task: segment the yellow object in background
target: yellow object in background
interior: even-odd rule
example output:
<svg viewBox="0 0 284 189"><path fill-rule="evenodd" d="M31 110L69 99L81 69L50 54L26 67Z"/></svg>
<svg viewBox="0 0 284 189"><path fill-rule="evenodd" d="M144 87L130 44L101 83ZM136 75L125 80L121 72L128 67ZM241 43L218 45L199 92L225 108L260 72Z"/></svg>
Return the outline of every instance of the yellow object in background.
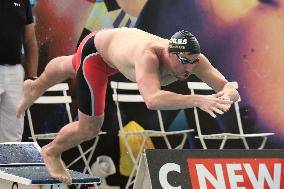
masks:
<svg viewBox="0 0 284 189"><path fill-rule="evenodd" d="M124 141L122 141L126 139L121 134L119 134L120 154L120 166L119 168L121 175L128 176L130 176L132 170L134 166ZM137 158L139 151L143 141L143 137L142 135L140 135L135 136L129 136L127 137L127 141L135 158ZM135 132L142 131L145 129L144 128L134 121L130 121L127 125L124 126L124 132ZM154 149L154 146L150 138L148 138L145 143L144 148L145 149Z"/></svg>

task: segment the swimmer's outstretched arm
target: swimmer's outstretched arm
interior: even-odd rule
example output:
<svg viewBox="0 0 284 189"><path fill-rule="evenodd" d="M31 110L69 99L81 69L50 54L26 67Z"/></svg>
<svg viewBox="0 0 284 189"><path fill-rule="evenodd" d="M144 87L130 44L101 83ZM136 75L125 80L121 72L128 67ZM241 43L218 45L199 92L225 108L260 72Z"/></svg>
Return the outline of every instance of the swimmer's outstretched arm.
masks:
<svg viewBox="0 0 284 189"><path fill-rule="evenodd" d="M208 112L212 117L216 117L216 113L222 114L228 110L233 101L227 98L219 98L224 95L224 91L217 94L209 95L185 95L179 94L169 91L161 90L159 77L158 73L159 69L159 61L155 60L155 56L146 57L147 63L143 63L136 64L136 81L138 85L140 93L143 97L148 108L151 109L170 110L183 109L195 107L198 107L204 111ZM224 79L224 85L228 82Z"/></svg>

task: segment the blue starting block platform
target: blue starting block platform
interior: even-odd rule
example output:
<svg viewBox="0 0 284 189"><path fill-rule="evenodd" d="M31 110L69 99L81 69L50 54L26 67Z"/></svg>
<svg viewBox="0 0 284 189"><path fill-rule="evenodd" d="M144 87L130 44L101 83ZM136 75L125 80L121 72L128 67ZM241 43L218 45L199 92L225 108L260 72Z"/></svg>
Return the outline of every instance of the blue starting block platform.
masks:
<svg viewBox="0 0 284 189"><path fill-rule="evenodd" d="M18 143L0 143L0 189L9 189L7 188L16 189L68 189L67 185L61 182L50 177L47 171L44 163L40 155L40 148L37 143L31 142L22 142ZM100 178L74 171L68 170L72 178L72 184L100 184Z"/></svg>

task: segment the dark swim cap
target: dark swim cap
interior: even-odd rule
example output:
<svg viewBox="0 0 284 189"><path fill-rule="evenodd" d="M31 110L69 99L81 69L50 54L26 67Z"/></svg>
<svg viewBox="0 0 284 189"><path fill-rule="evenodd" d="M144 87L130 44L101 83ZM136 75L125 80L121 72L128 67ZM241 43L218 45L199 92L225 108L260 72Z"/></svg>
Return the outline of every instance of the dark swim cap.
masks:
<svg viewBox="0 0 284 189"><path fill-rule="evenodd" d="M168 52L178 54L199 54L200 52L200 47L198 42L195 36L189 32L184 30L180 30L182 31L177 32L171 37L168 49Z"/></svg>

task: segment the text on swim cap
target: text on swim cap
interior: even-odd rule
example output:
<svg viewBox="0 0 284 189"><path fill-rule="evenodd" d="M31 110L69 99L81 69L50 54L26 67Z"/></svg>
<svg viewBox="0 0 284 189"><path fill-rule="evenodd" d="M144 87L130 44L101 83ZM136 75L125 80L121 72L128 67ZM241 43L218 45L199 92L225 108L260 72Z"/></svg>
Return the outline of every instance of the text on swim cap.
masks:
<svg viewBox="0 0 284 189"><path fill-rule="evenodd" d="M172 38L172 42L175 44L187 44L187 39L180 39Z"/></svg>
<svg viewBox="0 0 284 189"><path fill-rule="evenodd" d="M180 49L183 50L187 48L185 46L173 45L169 45L169 49L170 48Z"/></svg>

